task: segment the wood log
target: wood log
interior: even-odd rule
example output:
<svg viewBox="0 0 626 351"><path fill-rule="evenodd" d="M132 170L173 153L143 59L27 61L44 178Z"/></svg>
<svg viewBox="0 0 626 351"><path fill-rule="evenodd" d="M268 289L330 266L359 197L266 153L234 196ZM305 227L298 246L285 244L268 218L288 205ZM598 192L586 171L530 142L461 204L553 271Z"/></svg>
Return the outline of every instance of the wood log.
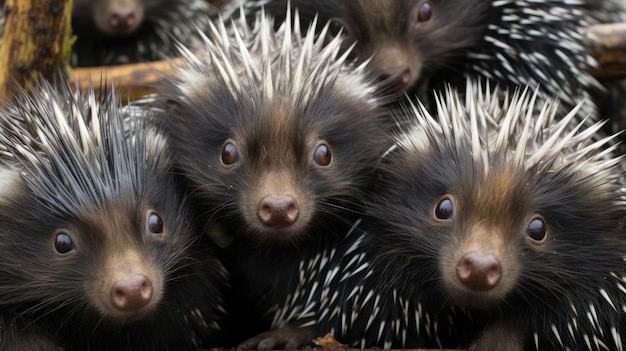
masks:
<svg viewBox="0 0 626 351"><path fill-rule="evenodd" d="M141 97L154 92L154 83L161 77L175 75L174 66L183 62L181 58L176 58L170 60L114 66L81 68L73 69L71 73L71 80L76 81L82 90L86 89L93 83L95 89L105 88L108 89L114 84L117 92L123 96L128 96L134 99Z"/></svg>
<svg viewBox="0 0 626 351"><path fill-rule="evenodd" d="M6 0L4 9L5 13L5 21L0 49L0 99L10 97L11 91L16 83L28 89L35 78L41 76L53 82L61 74L68 74L70 69L69 62L72 44L70 23L71 19L72 0Z"/></svg>

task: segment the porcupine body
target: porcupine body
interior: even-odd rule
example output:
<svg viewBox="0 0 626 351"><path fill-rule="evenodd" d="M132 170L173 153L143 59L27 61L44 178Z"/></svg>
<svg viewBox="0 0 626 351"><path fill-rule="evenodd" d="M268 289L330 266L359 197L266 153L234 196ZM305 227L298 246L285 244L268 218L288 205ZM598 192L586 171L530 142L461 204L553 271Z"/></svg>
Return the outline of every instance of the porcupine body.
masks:
<svg viewBox="0 0 626 351"><path fill-rule="evenodd" d="M211 17L218 15L206 0L76 0L73 5L72 20L73 33L78 37L73 47L72 66L96 66L121 64L160 60L177 55L176 43L180 42L191 49L196 48L203 42L197 30L207 30Z"/></svg>
<svg viewBox="0 0 626 351"><path fill-rule="evenodd" d="M162 133L148 124L148 118L131 117L127 123L123 123L122 111L112 93L108 97L96 98L93 91L74 96L67 81L58 90L47 83L40 83L29 93L22 91L1 111L0 156L2 179L0 190L0 324L0 345L2 349L19 350L164 350L201 348L217 334L223 307L221 292L225 283L226 271L192 220L193 210L180 181L172 171L173 161Z"/></svg>
<svg viewBox="0 0 626 351"><path fill-rule="evenodd" d="M355 225L347 250L327 250L315 261L302 260L300 267L301 281L297 293L286 300L284 309L304 311L312 304L320 311L315 322L320 333L332 332L339 341L353 346L395 348L436 347L486 350L623 350L626 331L626 264L625 259L626 245L624 188L620 181L619 157L607 157L611 136L593 143L589 139L602 127L600 123L570 131L568 125L578 111L574 110L559 122L556 102L550 100L537 115L535 96L527 91L502 100L496 95L478 93L479 88L469 86L465 102L454 92L449 91L438 102L438 121L421 107L415 108L413 126L399 134L396 149L389 152L379 169L383 174L379 193L372 197L365 219ZM278 309L277 318L295 318Z"/></svg>
<svg viewBox="0 0 626 351"><path fill-rule="evenodd" d="M191 52L186 55L187 63L179 69L179 79L164 81L159 99L169 103L162 120L169 134L180 169L188 178L192 192L202 203L206 218L215 226L213 232L225 233L229 237L230 267L236 305L241 306L243 317L238 322L237 331L249 337L270 328L274 308L298 281L298 262L301 257L313 257L322 248L341 238L347 231L349 219L359 213L362 194L372 183L371 170L382 153L393 141L384 132L382 101L373 94L375 89L360 68L351 67L340 54L338 40L323 46L323 39L311 31L303 37L296 26L294 30L287 24L275 32L271 21L261 15L251 30L244 23L227 30L222 22L214 29L198 59ZM264 320L246 330L240 325L260 315Z"/></svg>
<svg viewBox="0 0 626 351"><path fill-rule="evenodd" d="M302 25L306 27L317 14L320 25L330 21L329 37L340 36L344 41L344 47L355 45L352 53L361 61L371 59L369 68L401 99L407 91L411 97L416 94L429 109L434 109L432 89L443 91L447 84L451 84L461 91L465 88L465 79L490 79L504 89L527 85L538 86L549 96L557 96L561 99L563 115L580 101L589 97L590 93L601 93L602 87L584 68L595 63L586 50L584 28L590 20L586 0L505 1L463 0L361 0L291 0L291 7L299 11ZM287 0L256 1L257 7L264 6L266 11L276 16L278 24L284 18ZM595 112L595 106L588 102L584 112ZM248 12L254 13L253 1L248 7Z"/></svg>

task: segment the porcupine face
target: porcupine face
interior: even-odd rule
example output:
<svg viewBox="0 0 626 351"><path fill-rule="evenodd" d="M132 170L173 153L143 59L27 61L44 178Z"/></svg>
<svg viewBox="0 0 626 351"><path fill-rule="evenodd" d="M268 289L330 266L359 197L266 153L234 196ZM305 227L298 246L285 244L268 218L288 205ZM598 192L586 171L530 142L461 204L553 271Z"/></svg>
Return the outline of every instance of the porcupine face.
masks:
<svg viewBox="0 0 626 351"><path fill-rule="evenodd" d="M390 172L395 174L393 189L376 208L375 216L386 218L391 225L389 243L408 243L400 249L395 246L389 251L415 262L437 262L437 266L412 266L417 277L437 273L439 283L447 295L457 304L474 308L494 308L504 301L520 301L532 308L552 308L546 296L565 296L573 291L596 296L600 277L612 274L623 275L623 237L619 239L618 228L624 209L619 200L617 159L603 160L602 149L608 140L591 144L587 138L601 128L599 124L568 136L564 127L577 111L567 116L556 126L550 126L550 120L555 118L556 103L549 103L544 111L547 118L527 115L535 106L528 96L521 99L514 97L506 109L491 97L478 97L473 88L468 90L478 102L476 106L453 101L449 96L437 113L444 123L429 121L399 139L401 150L392 163ZM530 122L523 133L525 117ZM471 122L477 125L472 132ZM585 152L578 151L588 146Z"/></svg>
<svg viewBox="0 0 626 351"><path fill-rule="evenodd" d="M68 86L60 92L43 83L29 98L22 92L15 104L2 114L3 132L0 138L2 149L3 175L0 220L2 224L0 291L2 304L30 306L29 311L41 315L59 312L74 315L83 322L94 321L97 325L124 324L147 317L157 308L165 294L168 280L184 262L184 255L191 240L192 230L189 225L184 199L176 193L176 184L168 171L171 162L162 139L142 120L133 121L133 127L125 127L116 103L110 97L98 103L92 95L83 99L72 96ZM9 122L24 119L24 124Z"/></svg>
<svg viewBox="0 0 626 351"><path fill-rule="evenodd" d="M167 12L172 5L181 2L180 0L76 0L73 5L73 21L80 22L92 21L98 31L107 36L126 36L131 35L147 20L154 20L159 18L163 12Z"/></svg>
<svg viewBox="0 0 626 351"><path fill-rule="evenodd" d="M297 238L313 225L323 225L328 218L343 216L358 200L358 189L366 185L369 178L368 169L382 149L383 134L378 103L372 96L372 88L363 77L362 70L344 67L337 56L338 42L321 49L321 39L314 44L312 32L304 40L287 28L274 34L271 24L264 17L255 30L254 40L259 43L256 49L246 49L232 40L233 49L207 43L206 61L211 54L213 60L183 68L182 79L173 87L171 116L164 117L182 168L197 189L195 193L204 199L211 217L229 226L242 227L264 241L283 241ZM221 72L217 69L235 72L237 77ZM283 41L285 35L292 39Z"/></svg>
<svg viewBox="0 0 626 351"><path fill-rule="evenodd" d="M428 73L445 67L458 51L475 45L480 41L484 31L486 13L489 5L489 1L409 0L370 0L362 1L347 0L339 2L335 14L331 13L329 31L331 36L341 36L344 49L354 44L353 55L364 61L371 58L370 67L380 81L385 82L390 91L400 95L414 86L418 79L423 79Z"/></svg>

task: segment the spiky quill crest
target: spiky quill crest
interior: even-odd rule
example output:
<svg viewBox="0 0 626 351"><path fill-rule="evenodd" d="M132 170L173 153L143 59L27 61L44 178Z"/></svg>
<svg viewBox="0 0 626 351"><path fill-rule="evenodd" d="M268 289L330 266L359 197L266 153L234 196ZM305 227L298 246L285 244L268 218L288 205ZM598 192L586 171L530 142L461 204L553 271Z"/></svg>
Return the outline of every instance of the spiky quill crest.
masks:
<svg viewBox="0 0 626 351"><path fill-rule="evenodd" d="M10 108L2 122L5 132L0 135L3 152L3 163L23 169L20 173L33 193L53 214L64 215L85 211L91 204L103 203L120 190L139 195L143 192L141 181L148 177L148 170L165 170L172 164L163 138L148 138L150 129L143 118L132 122L142 126L132 132L137 141L136 148L130 148L124 137L112 137L119 134L124 136L131 131L124 125L117 101L109 96L103 101L98 101L92 88L85 96L71 94L70 88L66 86L58 93L48 83L39 83L32 94L22 91L18 94L15 106ZM133 162L145 158L145 164ZM51 102L43 105L41 101Z"/></svg>
<svg viewBox="0 0 626 351"><path fill-rule="evenodd" d="M242 16L227 28L223 19L210 26L210 37L204 37L205 49L200 52L200 59L188 47L180 46L181 51L186 58L186 64L180 68L181 77L176 83L183 96L194 96L203 84L211 84L213 79L227 87L234 100L249 99L270 101L275 98L283 98L304 105L326 87L336 83L342 83L341 91L368 104L377 104L371 95L375 87L369 84L364 65L353 67L346 62L349 51L340 54L340 40L333 40L325 46L327 26L317 36L312 25L304 37L300 32L298 12L294 16L294 27L289 19L275 32L272 19L261 11L251 29ZM352 89L354 87L368 87L365 91Z"/></svg>
<svg viewBox="0 0 626 351"><path fill-rule="evenodd" d="M273 326L279 327L289 323L320 326L320 333L331 332L337 339L359 347L407 348L418 347L458 348L472 346L482 350L493 349L482 343L481 335L503 326L516 334L524 349L624 350L622 337L626 332L626 265L624 258L626 239L623 224L626 207L619 163L623 157L611 155L614 136L597 141L589 141L603 123L586 127L582 121L573 130L568 127L578 108L559 121L557 101L549 101L537 111L537 95L527 88L503 99L496 93L484 93L480 85L468 85L465 101L452 88L438 96L437 121L421 106L414 106L410 112L413 124L398 135L396 145L388 153L380 169L385 175L363 221L358 221L342 245L325 251L314 259L300 261L300 285L277 309ZM505 273L511 280L501 283L508 288L488 304L474 310L456 305L445 284L440 262L450 255L449 245L465 239L432 219L435 206L446 193L455 197L454 228L467 228L488 223L507 223L510 234L493 232L513 248L505 258L518 261ZM522 239L527 212L539 212L548 223L551 233L543 248L535 249ZM495 349L511 348L503 340Z"/></svg>
<svg viewBox="0 0 626 351"><path fill-rule="evenodd" d="M567 178L580 179L582 188L595 188L599 186L608 186L606 197L615 191L614 186L619 183L620 175L618 165L623 157L618 155L615 136L606 137L594 143L588 142L607 122L598 122L585 128L586 120L576 123L574 128L569 129L585 102L581 102L564 116L559 115L559 101L549 100L537 108L538 89L531 93L529 88L515 91L511 97L506 93L504 98L492 92L488 84L485 92L481 85L468 81L466 88L467 94L463 100L453 88L448 87L444 94L436 94L436 119L421 105L412 105L410 115L415 116L412 128L399 135L396 146L417 154L427 154L431 148L451 149L469 147L475 164L483 164L486 176L492 167L489 160L496 160L529 173L544 174L557 174Z"/></svg>
<svg viewBox="0 0 626 351"><path fill-rule="evenodd" d="M83 94L75 94L65 80L57 87L41 81L28 92L20 90L0 113L0 159L3 178L0 187L0 235L3 239L0 245L0 314L5 322L19 332L35 328L65 347L85 349L198 347L219 329L216 322L222 313L220 289L225 283L225 271L208 246L200 243L191 217L192 211L176 177L171 173L172 161L164 136L150 124L148 115L123 121L125 115L113 91L98 99L93 89ZM154 298L160 297L159 303L142 319L131 322L102 306L101 299L109 293L104 282L108 278L110 261L128 251L153 274ZM165 229L163 237L149 236L146 221L150 213L158 213ZM68 233L74 247L65 255L55 252L55 235ZM1 345L12 342L8 329L3 332Z"/></svg>

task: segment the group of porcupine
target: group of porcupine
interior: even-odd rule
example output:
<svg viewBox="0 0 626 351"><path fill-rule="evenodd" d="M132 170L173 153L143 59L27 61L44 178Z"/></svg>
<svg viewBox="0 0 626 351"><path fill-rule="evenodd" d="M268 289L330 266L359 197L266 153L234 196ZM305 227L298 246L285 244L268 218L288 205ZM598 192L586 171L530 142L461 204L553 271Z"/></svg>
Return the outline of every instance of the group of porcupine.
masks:
<svg viewBox="0 0 626 351"><path fill-rule="evenodd" d="M626 176L620 133L603 117L606 88L584 69L594 63L585 46L585 28L596 22L619 19L618 1L540 0L257 0L212 13L205 0L99 0L92 3L76 0L73 21L78 37L73 64L96 65L183 56L175 77L162 77L151 97L124 105L114 90L98 95L92 90L73 93L70 82L40 82L29 91L20 88L0 113L0 350L177 350L216 347L247 349L298 348L327 333L354 348L466 348L470 350L624 350L626 342ZM100 30L85 41L85 25Z"/></svg>

